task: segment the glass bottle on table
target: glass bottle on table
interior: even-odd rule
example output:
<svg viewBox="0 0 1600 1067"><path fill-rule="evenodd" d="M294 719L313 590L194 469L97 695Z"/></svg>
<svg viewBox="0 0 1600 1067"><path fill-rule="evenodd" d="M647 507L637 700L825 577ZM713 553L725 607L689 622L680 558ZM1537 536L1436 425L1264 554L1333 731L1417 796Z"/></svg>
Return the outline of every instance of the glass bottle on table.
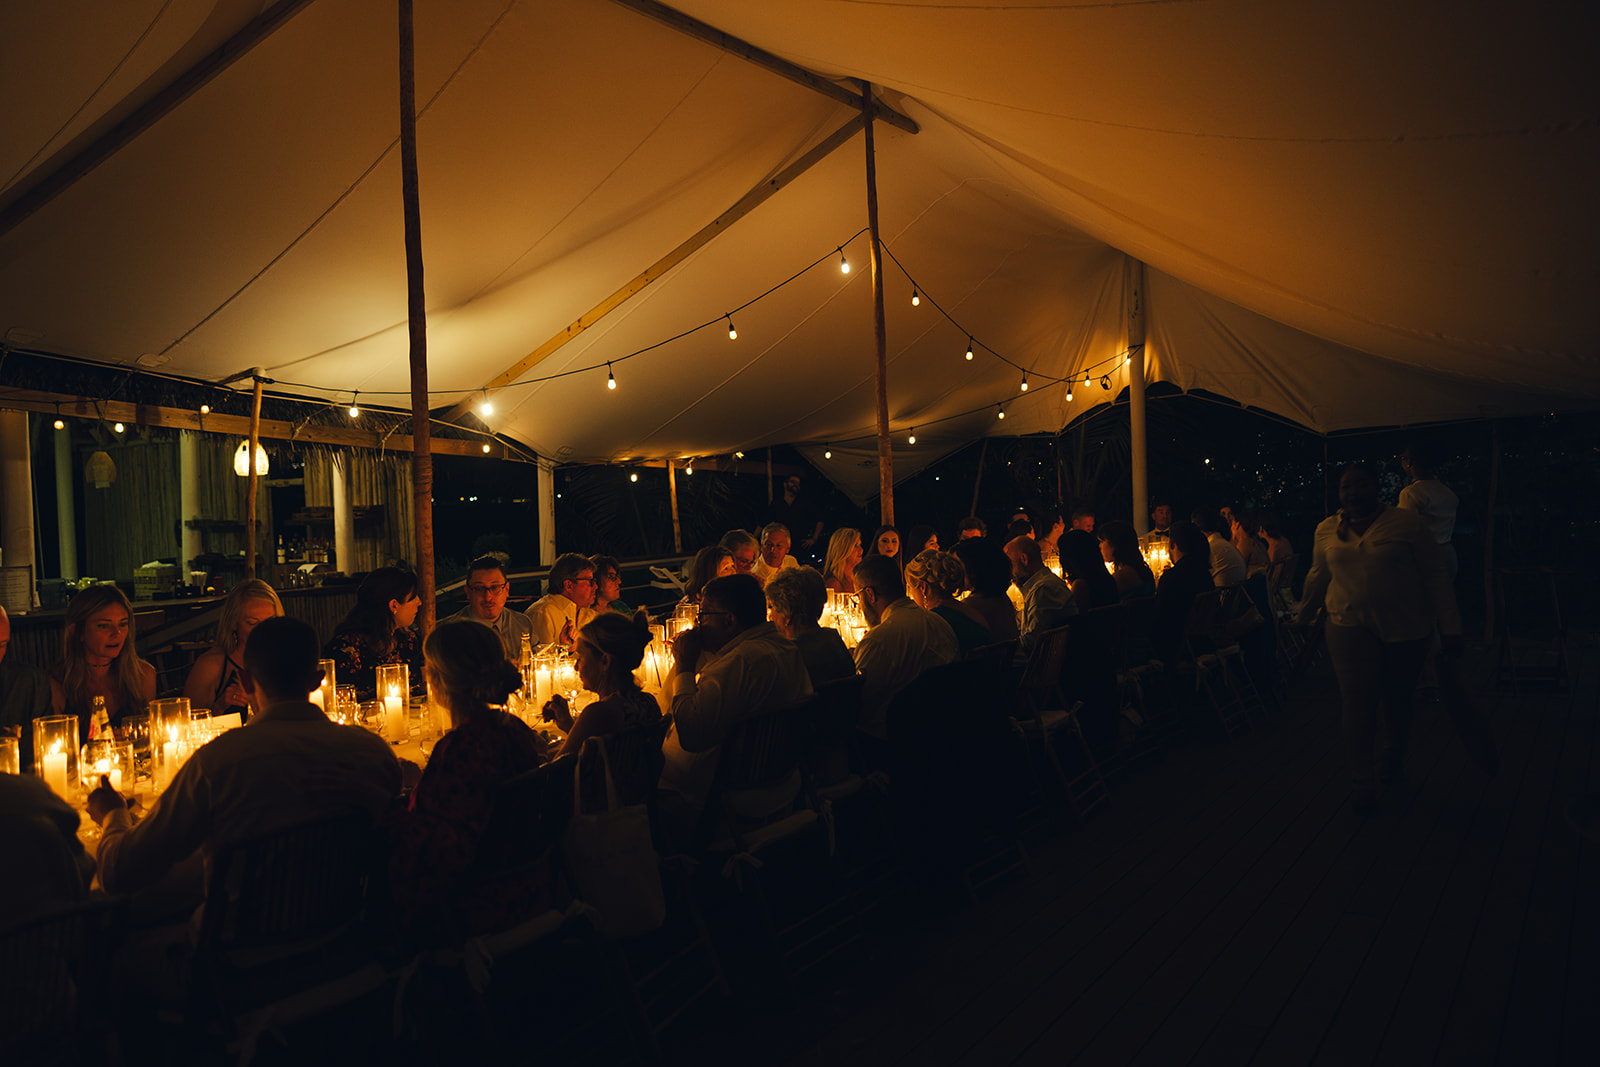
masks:
<svg viewBox="0 0 1600 1067"><path fill-rule="evenodd" d="M92 698L92 703L89 727L89 740L109 740L111 736L111 731L106 699L103 695L97 695Z"/></svg>

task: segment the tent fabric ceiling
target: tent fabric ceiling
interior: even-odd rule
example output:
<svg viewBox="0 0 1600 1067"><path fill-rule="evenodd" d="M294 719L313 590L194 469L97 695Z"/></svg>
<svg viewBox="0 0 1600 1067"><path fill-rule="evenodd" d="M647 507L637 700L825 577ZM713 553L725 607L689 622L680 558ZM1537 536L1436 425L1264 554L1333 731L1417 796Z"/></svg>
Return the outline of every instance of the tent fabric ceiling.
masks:
<svg viewBox="0 0 1600 1067"><path fill-rule="evenodd" d="M1577 4L1406 8L1386 3L966 3L678 0L679 10L827 77L867 79L921 129L875 129L888 317L890 409L899 478L981 434L1054 431L1101 399L1050 382L1091 368L1124 385L1131 264L1143 263L1148 376L1223 394L1322 430L1594 406L1599 397L1595 192L1600 185L1593 28ZM216 379L256 365L308 395L404 394L408 387L393 5L379 0L313 0L243 57L0 239L0 328L8 344ZM851 118L849 108L606 0L418 0L419 150L431 382L441 406L494 378ZM497 396L493 427L551 457L590 462L711 455L785 441L871 452L874 363L861 134ZM1 208L271 5L255 0L80 0L71 19L48 5L7 12L0 34L0 90L14 103L0 119ZM828 470L858 500L876 490L876 470L860 461ZM859 270L838 273L838 247Z"/></svg>

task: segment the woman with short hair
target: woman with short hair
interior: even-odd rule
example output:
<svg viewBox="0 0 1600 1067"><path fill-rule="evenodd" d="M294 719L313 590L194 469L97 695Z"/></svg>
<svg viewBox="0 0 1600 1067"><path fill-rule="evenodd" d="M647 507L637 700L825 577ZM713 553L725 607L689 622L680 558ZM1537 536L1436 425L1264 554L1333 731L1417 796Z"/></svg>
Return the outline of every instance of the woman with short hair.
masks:
<svg viewBox="0 0 1600 1067"><path fill-rule="evenodd" d="M779 631L798 646L814 688L831 680L852 676L857 668L838 631L818 625L826 600L826 588L819 573L814 568L803 566L783 571L769 579L764 589L770 620Z"/></svg>
<svg viewBox="0 0 1600 1067"><path fill-rule="evenodd" d="M993 638L983 616L974 608L969 608L956 599L956 593L964 582L965 573L962 564L954 555L931 549L920 553L907 565L905 573L907 593L917 605L944 619L955 632L960 650L963 655L975 648L991 643Z"/></svg>
<svg viewBox="0 0 1600 1067"><path fill-rule="evenodd" d="M643 660L644 651L653 638L646 613L642 609L630 619L615 613L600 615L580 629L576 643L576 667L581 686L597 698L574 717L565 698L557 694L545 705L544 714L568 734L558 756L580 752L586 740L659 721L662 713L655 697L643 691L634 674Z"/></svg>

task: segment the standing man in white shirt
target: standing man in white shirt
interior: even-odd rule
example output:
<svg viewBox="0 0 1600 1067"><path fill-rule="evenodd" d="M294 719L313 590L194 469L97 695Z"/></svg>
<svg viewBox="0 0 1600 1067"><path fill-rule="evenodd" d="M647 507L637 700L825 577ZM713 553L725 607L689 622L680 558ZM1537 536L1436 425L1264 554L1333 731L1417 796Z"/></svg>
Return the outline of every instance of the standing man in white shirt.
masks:
<svg viewBox="0 0 1600 1067"><path fill-rule="evenodd" d="M1458 559L1452 542L1453 532L1459 500L1456 494L1433 476L1433 462L1424 450L1411 446L1398 456L1402 469L1412 478L1412 482L1400 491L1397 506L1417 512L1440 549L1452 585L1458 574Z"/></svg>

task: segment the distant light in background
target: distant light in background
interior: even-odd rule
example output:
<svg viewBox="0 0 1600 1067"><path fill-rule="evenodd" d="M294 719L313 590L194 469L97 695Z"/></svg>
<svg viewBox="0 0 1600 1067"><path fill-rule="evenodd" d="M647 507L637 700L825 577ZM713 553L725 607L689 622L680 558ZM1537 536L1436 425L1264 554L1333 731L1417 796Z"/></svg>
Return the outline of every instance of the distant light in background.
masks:
<svg viewBox="0 0 1600 1067"><path fill-rule="evenodd" d="M210 406L207 404L202 404L199 409L199 414L203 416L210 414L211 410Z"/></svg>
<svg viewBox="0 0 1600 1067"><path fill-rule="evenodd" d="M119 421L114 424L113 428L114 432L121 434L125 432L125 424Z"/></svg>
<svg viewBox="0 0 1600 1067"><path fill-rule="evenodd" d="M635 473L630 474L630 481L636 483L638 480L638 475L635 471Z"/></svg>

